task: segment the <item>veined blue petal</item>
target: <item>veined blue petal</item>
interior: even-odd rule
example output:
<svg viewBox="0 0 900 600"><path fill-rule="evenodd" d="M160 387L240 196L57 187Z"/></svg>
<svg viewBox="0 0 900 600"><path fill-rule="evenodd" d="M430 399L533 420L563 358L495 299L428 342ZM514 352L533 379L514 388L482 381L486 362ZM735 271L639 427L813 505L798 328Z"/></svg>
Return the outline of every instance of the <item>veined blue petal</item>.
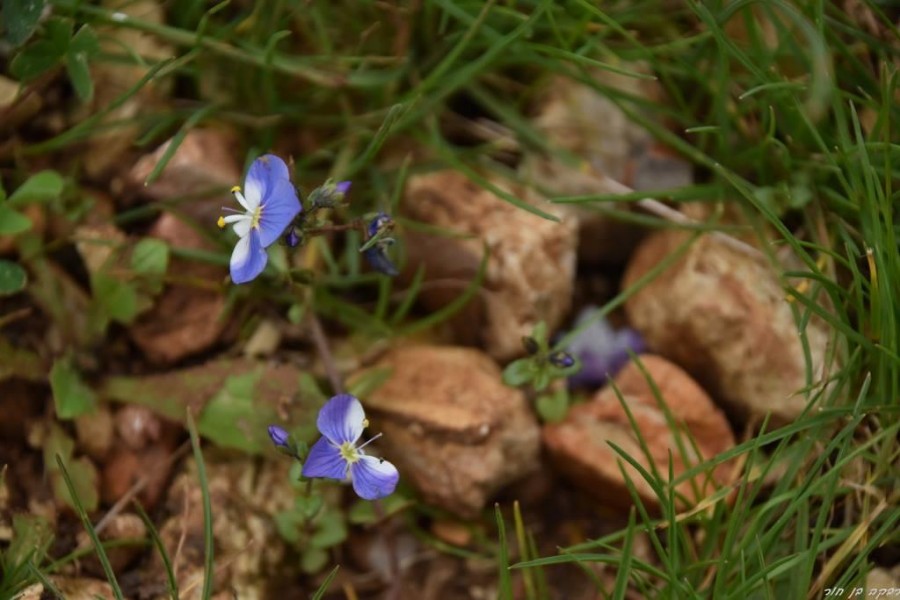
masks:
<svg viewBox="0 0 900 600"><path fill-rule="evenodd" d="M399 478L399 474L395 466L386 460L363 454L358 461L350 465L350 474L354 491L362 498L368 500L374 500L390 495L396 488Z"/></svg>
<svg viewBox="0 0 900 600"><path fill-rule="evenodd" d="M251 230L248 235L239 239L231 256L230 267L231 277L234 283L239 284L253 280L262 272L266 265L268 256L260 242L259 233L255 230Z"/></svg>
<svg viewBox="0 0 900 600"><path fill-rule="evenodd" d="M244 188L244 195L248 203L254 207L260 205L267 197L278 181L290 180L290 174L284 161L276 155L267 154L256 159L252 164L246 176Z"/></svg>
<svg viewBox="0 0 900 600"><path fill-rule="evenodd" d="M348 463L341 455L339 448L334 446L326 437L322 437L311 447L301 472L304 477L322 477L340 480L346 480Z"/></svg>
<svg viewBox="0 0 900 600"><path fill-rule="evenodd" d="M259 225L262 246L267 247L279 239L286 228L293 220L302 208L295 189L288 178L272 182L263 200Z"/></svg>
<svg viewBox="0 0 900 600"><path fill-rule="evenodd" d="M340 394L333 397L323 406L318 415L317 426L322 435L338 446L346 442L355 444L363 432L365 416L364 410L358 399L349 394Z"/></svg>

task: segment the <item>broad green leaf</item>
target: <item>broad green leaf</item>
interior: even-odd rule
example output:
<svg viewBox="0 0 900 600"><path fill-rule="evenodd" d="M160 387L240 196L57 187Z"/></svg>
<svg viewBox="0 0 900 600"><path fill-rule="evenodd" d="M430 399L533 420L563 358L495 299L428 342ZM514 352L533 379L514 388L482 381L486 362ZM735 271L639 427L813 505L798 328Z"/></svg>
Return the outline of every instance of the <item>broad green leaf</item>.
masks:
<svg viewBox="0 0 900 600"><path fill-rule="evenodd" d="M36 29L45 6L44 0L4 0L2 7L2 23L6 30L6 37L13 46L20 46L29 39Z"/></svg>
<svg viewBox="0 0 900 600"><path fill-rule="evenodd" d="M530 357L525 357L514 361L507 366L503 372L503 382L507 385L513 387L518 387L532 380L535 373L534 360Z"/></svg>
<svg viewBox="0 0 900 600"><path fill-rule="evenodd" d="M9 205L18 206L34 202L43 202L54 199L59 197L63 190L63 179L56 171L50 170L44 170L28 178L9 198Z"/></svg>
<svg viewBox="0 0 900 600"><path fill-rule="evenodd" d="M98 473L93 464L87 458L78 458L65 464L77 495L85 511L90 512L96 510L99 505L98 482ZM61 471L53 471L50 477L56 497L71 507L76 508L66 485Z"/></svg>
<svg viewBox="0 0 900 600"><path fill-rule="evenodd" d="M103 273L98 273L92 277L92 286L93 296L95 301L103 313L111 319L124 324L130 323L139 312L139 304L136 290L132 284Z"/></svg>
<svg viewBox="0 0 900 600"><path fill-rule="evenodd" d="M9 207L4 205L0 205L0 235L12 235L26 231L32 227L32 222L28 217Z"/></svg>
<svg viewBox="0 0 900 600"><path fill-rule="evenodd" d="M212 397L200 416L198 423L198 431L206 438L223 447L234 448L250 453L260 453L271 445L266 432L266 425L274 420L274 415L253 403L254 394L259 377L259 372L231 376L225 379L223 387Z"/></svg>
<svg viewBox="0 0 900 600"><path fill-rule="evenodd" d="M302 552L300 562L301 569L308 574L313 574L322 570L327 564L329 560L329 555L327 551L319 548L307 548Z"/></svg>
<svg viewBox="0 0 900 600"><path fill-rule="evenodd" d="M545 422L557 422L562 420L566 416L569 405L568 395L565 389L549 394L543 394L538 397L536 403L536 409L541 418Z"/></svg>
<svg viewBox="0 0 900 600"><path fill-rule="evenodd" d="M317 529L310 539L310 545L315 548L329 548L340 544L347 538L347 529L342 512L332 511L320 513L320 518L316 523Z"/></svg>
<svg viewBox="0 0 900 600"><path fill-rule="evenodd" d="M65 359L58 359L54 364L50 374L50 384L57 415L61 419L71 419L94 410L96 403L96 398L92 389L85 384L77 370Z"/></svg>
<svg viewBox="0 0 900 600"><path fill-rule="evenodd" d="M23 268L18 264L7 260L0 259L0 297L5 296L12 295L21 291L25 288L27 281L27 274Z"/></svg>
<svg viewBox="0 0 900 600"><path fill-rule="evenodd" d="M57 65L65 55L64 51L60 51L53 43L47 40L41 40L23 49L10 63L10 73L17 79L27 82L37 78Z"/></svg>
<svg viewBox="0 0 900 600"><path fill-rule="evenodd" d="M170 255L169 247L164 241L153 238L145 238L136 244L133 250L131 258L131 267L135 273L147 275L162 275L166 273Z"/></svg>
<svg viewBox="0 0 900 600"><path fill-rule="evenodd" d="M83 25L71 40L66 56L66 66L69 77L80 99L84 102L90 102L93 97L93 83L89 67L89 60L99 49L99 44L96 35L89 26Z"/></svg>

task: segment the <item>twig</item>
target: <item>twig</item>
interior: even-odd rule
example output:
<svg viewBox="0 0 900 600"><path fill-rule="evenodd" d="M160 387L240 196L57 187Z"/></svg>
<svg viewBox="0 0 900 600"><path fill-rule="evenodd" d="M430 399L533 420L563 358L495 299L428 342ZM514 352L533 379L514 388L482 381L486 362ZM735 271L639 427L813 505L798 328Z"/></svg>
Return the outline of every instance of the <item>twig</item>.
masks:
<svg viewBox="0 0 900 600"><path fill-rule="evenodd" d="M343 387L340 376L332 355L327 338L319 320L311 309L308 313L308 317L311 333L318 352L332 387L334 393L339 394L343 392Z"/></svg>

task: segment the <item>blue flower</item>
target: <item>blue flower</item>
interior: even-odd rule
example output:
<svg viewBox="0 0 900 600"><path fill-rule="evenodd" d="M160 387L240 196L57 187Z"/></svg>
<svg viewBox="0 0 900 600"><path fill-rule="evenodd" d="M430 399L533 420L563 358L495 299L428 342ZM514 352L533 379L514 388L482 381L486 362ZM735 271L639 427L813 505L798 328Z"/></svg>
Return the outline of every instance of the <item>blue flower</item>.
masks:
<svg viewBox="0 0 900 600"><path fill-rule="evenodd" d="M231 256L230 265L231 279L238 284L247 282L257 277L265 268L268 257L265 249L279 239L282 233L302 209L297 193L291 182L288 169L283 160L274 155L269 154L256 159L251 166L245 180L244 191L238 186L232 188L233 196L245 211L232 210L233 214L219 218L219 227L231 224L239 239Z"/></svg>
<svg viewBox="0 0 900 600"><path fill-rule="evenodd" d="M303 466L302 475L306 477L321 477L345 481L349 476L355 493L363 499L372 500L384 497L394 492L399 479L398 471L390 462L365 454L363 448L378 436L359 446L356 445L368 423L362 406L358 399L348 394L340 394L330 399L323 407L318 415L317 426L322 436L312 447Z"/></svg>
<svg viewBox="0 0 900 600"><path fill-rule="evenodd" d="M368 239L361 249L364 256L372 268L379 272L392 277L398 275L398 270L388 256L386 250L395 241L386 235L393 229L393 221L390 216L383 212L378 212L370 221L367 226Z"/></svg>
<svg viewBox="0 0 900 600"><path fill-rule="evenodd" d="M581 327L596 314L596 307L588 307L579 314L574 328L580 331L568 347L568 351L580 360L582 367L580 371L570 376L568 380L571 387L599 387L610 377L614 375L630 360L629 351L638 354L646 350L646 344L638 332L629 328L624 328L617 331L603 318L595 320L585 327Z"/></svg>

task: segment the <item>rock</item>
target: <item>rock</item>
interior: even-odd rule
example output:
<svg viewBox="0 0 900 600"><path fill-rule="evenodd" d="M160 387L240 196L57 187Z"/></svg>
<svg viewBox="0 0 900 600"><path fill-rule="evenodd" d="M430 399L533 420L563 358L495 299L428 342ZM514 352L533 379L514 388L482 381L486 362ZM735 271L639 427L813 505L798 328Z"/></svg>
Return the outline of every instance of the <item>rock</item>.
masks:
<svg viewBox="0 0 900 600"><path fill-rule="evenodd" d="M405 216L459 234L449 237L412 231L404 233L409 261L406 272L414 272L420 265L425 267L426 283L420 297L427 308L436 309L455 300L476 276L485 248L490 253L483 285L476 296L452 321L456 338L459 343L483 345L489 354L498 359L509 359L522 352L521 337L530 334L535 323L544 320L552 332L561 321L570 307L575 267L575 222L567 217L555 222L530 214L480 187L462 174L454 171L441 171L411 178L407 186L401 210ZM531 193L521 189L508 189L510 193L520 198L534 200ZM541 209L557 215L561 212L551 205L541 202Z"/></svg>
<svg viewBox="0 0 900 600"><path fill-rule="evenodd" d="M582 160L580 165L572 165L555 155L525 150L518 171L525 181L555 196L612 195L638 190L664 190L690 184L693 179L691 164L674 155L654 140L648 130L632 120L611 96L592 86L563 77L556 77L549 82L535 109L533 124L552 148L561 149ZM561 203L558 207L578 220L579 228L579 259L593 263L623 264L644 234L641 228L583 205ZM658 100L662 93L658 82L600 70L589 73L598 86L605 87L625 96L622 100L628 107L631 97L653 101ZM647 73L647 67L637 62L620 66L635 73ZM626 203L606 204L614 210L628 211L633 204Z"/></svg>
<svg viewBox="0 0 900 600"><path fill-rule="evenodd" d="M268 587L285 566L286 546L276 528L275 515L294 506L297 491L290 485L289 461L261 462L253 458L206 450L204 457L213 516L213 531L216 559L215 592L229 590L234 596L248 600L276 597ZM170 557L178 556L177 581L181 598L188 600L201 597L204 560L204 525L202 493L197 481L196 463L189 458L183 471L176 477L166 499L166 507L172 516L160 526L159 535ZM145 575L147 579L165 585L166 576L159 553L154 553Z"/></svg>
<svg viewBox="0 0 900 600"><path fill-rule="evenodd" d="M160 439L163 432L163 425L159 417L148 408L134 404L127 404L118 410L115 417L115 426L119 438L124 445L133 450L139 450Z"/></svg>
<svg viewBox="0 0 900 600"><path fill-rule="evenodd" d="M146 82L138 91L123 101L122 96L145 76L150 66L173 56L174 51L157 36L136 28L111 23L96 29L102 53L117 53L127 48L148 61L91 61L91 78L94 84L94 99L83 112L109 110L87 140L81 155L85 170L90 178L99 180L127 164L128 154L142 129L140 122L142 115L158 110L169 86L169 78L155 77ZM121 19L133 19L145 24L159 26L165 22L165 7L156 0L139 0L132 2L115 1L105 3ZM86 114L77 114L76 119L84 119Z"/></svg>
<svg viewBox="0 0 900 600"><path fill-rule="evenodd" d="M652 389L636 363L628 363L614 380L621 392L648 448L656 469L662 478L667 478L670 456L675 478L702 460L710 459L734 446L734 437L724 416L698 384L677 366L658 356L642 355L641 360L679 428L679 436L688 455L686 460L671 429L665 413L659 405ZM614 443L649 470L650 466L625 411L612 387L607 385L588 402L574 406L563 422L544 425L543 434L544 444L559 470L575 484L612 506L627 509L633 503L619 465L629 476L643 503L652 510L658 510L659 503L652 489L635 468L624 461L608 444ZM682 511L714 493L715 487L709 476L719 485L727 483L733 467L725 462L710 472L679 484L675 492L681 496L678 508ZM698 458L687 435L691 436L700 452Z"/></svg>
<svg viewBox="0 0 900 600"><path fill-rule="evenodd" d="M74 418L78 445L89 457L101 462L109 453L113 445L115 437L113 418L109 407L105 404L101 404L92 412Z"/></svg>
<svg viewBox="0 0 900 600"><path fill-rule="evenodd" d="M715 397L723 401L739 417L761 417L770 413L777 423L790 422L805 409L808 395L800 391L808 385L803 345L797 323L778 277L770 266L710 236L703 236L695 241L679 260L627 300L625 307L630 322L643 336L650 348L685 368ZM653 234L640 247L628 266L622 286L626 289L676 250L689 237L686 233L667 231ZM812 365L812 383L819 386L825 378L829 334L824 324L814 317L805 328Z"/></svg>
<svg viewBox="0 0 900 600"><path fill-rule="evenodd" d="M120 573L133 563L136 558L144 553L146 546L140 542L145 542L147 537L147 528L143 521L136 513L120 513L111 517L103 529L98 532L101 542L127 542L129 543L105 545L106 553L114 572ZM84 558L84 567L91 574L99 576L105 575L103 569L95 554ZM82 548L92 548L92 542L87 532L82 530L77 534L78 546Z"/></svg>
<svg viewBox="0 0 900 600"><path fill-rule="evenodd" d="M234 135L224 130L216 129L193 129L185 137L159 177L149 185L143 185L167 150L169 141L162 145L155 151L140 158L128 175L128 186L141 190L141 194L156 200L170 200L190 195L198 199L189 203L183 203L184 214L203 223L215 224L222 205L229 205L233 202L227 192L232 186L240 184L241 166L234 158L237 141Z"/></svg>
<svg viewBox="0 0 900 600"><path fill-rule="evenodd" d="M115 597L111 586L108 582L96 579L81 577L57 576L50 576L52 582L66 600L113 600ZM46 595L40 595L42 599Z"/></svg>
<svg viewBox="0 0 900 600"><path fill-rule="evenodd" d="M103 468L101 479L101 499L107 504L113 504L125 495L135 485L146 477L146 483L137 496L145 510L149 512L155 508L166 489L172 467L172 449L158 445L153 445L138 452L125 448L117 452Z"/></svg>
<svg viewBox="0 0 900 600"><path fill-rule="evenodd" d="M390 351L374 368L392 370L388 380L368 397L362 399L373 425L372 431L380 431L385 435L376 442L384 455L398 467L402 480L409 482L420 491L425 500L464 518L475 518L493 494L509 483L533 471L538 463L539 445L539 428L522 392L502 385L500 370L488 356L478 350L454 347L411 346Z"/></svg>
<svg viewBox="0 0 900 600"><path fill-rule="evenodd" d="M129 330L133 340L151 361L158 364L171 364L207 349L218 341L227 323L223 316L225 300L220 284L227 272L224 268L173 257L170 262L169 275L188 283L167 285L152 309L142 315ZM214 247L199 234L194 228L179 217L165 212L149 231L150 236L163 240L175 248L210 250Z"/></svg>

